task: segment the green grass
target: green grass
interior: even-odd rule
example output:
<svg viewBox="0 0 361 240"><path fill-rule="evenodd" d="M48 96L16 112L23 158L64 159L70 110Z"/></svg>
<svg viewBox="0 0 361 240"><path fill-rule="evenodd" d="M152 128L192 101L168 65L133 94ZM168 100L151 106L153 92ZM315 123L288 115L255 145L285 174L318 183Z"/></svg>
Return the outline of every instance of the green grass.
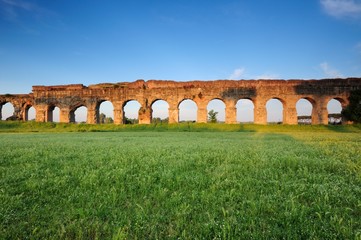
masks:
<svg viewBox="0 0 361 240"><path fill-rule="evenodd" d="M0 133L3 132L125 132L134 131L177 132L253 132L315 132L313 131L324 132L332 131L341 132L361 132L361 125L340 125L336 126L330 125L284 125L272 124L266 125L246 124L198 123L189 123L189 122L173 124L165 124L167 123L143 125L143 124L126 125L104 124L91 124L57 123L47 122L49 123L42 123L31 121L27 122L13 121L0 121Z"/></svg>
<svg viewBox="0 0 361 240"><path fill-rule="evenodd" d="M91 132L91 125L84 125L87 132L73 132L57 133L49 132L53 128L62 128L62 124L51 125L34 123L40 133L1 133L0 138L0 239L203 239L361 239L361 140L359 127L355 127L299 126L247 126L243 129L238 125L201 125L195 124L163 127L161 131L155 126L138 126L133 129L116 128L118 132L96 129L103 132ZM64 128L79 129L84 126L64 125ZM23 128L28 132L28 126L13 127L13 132ZM222 128L231 129L236 132L221 132ZM5 127L0 124L1 129L10 131L12 126Z"/></svg>

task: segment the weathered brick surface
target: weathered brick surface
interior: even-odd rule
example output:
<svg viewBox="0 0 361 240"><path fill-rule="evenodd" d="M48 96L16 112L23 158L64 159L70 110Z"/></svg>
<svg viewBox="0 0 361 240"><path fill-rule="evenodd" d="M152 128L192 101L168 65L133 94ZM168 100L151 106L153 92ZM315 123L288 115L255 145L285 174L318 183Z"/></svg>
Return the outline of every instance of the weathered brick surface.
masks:
<svg viewBox="0 0 361 240"><path fill-rule="evenodd" d="M8 95L0 95L0 107L7 102L11 102L14 106L15 110L14 116L18 119L25 120L28 109L32 106L36 109L36 120L41 122L52 121L52 110L56 107L60 107L60 122L74 122L74 111L81 106L87 107L88 111L87 122L93 124L99 122L99 105L105 101L111 101L114 107L114 122L120 125L123 121L124 115L123 107L128 101L137 100L141 105L139 112L139 122L146 124L151 122L152 114L152 104L158 100L165 100L169 105L169 119L171 123L178 122L179 114L179 104L186 99L192 99L198 106L197 122L207 122L207 104L214 99L220 99L226 104L226 123L236 123L236 104L239 99L250 99L254 104L254 118L256 124L265 124L267 120L266 102L273 98L279 99L283 105L283 124L297 124L297 118L296 105L297 101L303 98L309 100L313 106L312 117L312 124L327 124L327 103L332 99L338 99L344 108L348 103L348 99L351 89L361 89L361 78L348 78L344 79L301 80L242 80L192 81L184 82L151 80L147 81L139 80L134 82L104 83L87 86L80 84L49 86L33 86L32 94Z"/></svg>

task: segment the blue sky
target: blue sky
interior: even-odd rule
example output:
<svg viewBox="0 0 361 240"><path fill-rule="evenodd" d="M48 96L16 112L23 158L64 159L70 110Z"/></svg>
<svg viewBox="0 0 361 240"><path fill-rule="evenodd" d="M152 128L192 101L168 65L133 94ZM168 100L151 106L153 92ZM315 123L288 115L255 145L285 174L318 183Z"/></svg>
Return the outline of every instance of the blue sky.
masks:
<svg viewBox="0 0 361 240"><path fill-rule="evenodd" d="M105 82L125 82L140 79L165 79L181 81L194 80L278 78L283 79L316 79L332 77L361 77L361 0L272 0L173 0L119 0L115 1L71 0L0 0L0 94L11 93L29 93L32 85L50 85L80 83L86 85Z"/></svg>

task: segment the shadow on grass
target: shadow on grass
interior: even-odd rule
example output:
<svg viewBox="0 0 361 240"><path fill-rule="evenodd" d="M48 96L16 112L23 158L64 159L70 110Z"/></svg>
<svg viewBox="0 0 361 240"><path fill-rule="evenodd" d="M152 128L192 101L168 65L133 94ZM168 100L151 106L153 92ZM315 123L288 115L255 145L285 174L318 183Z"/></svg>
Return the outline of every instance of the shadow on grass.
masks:
<svg viewBox="0 0 361 240"><path fill-rule="evenodd" d="M334 132L343 133L347 133L354 132L361 129L360 125L356 125L356 124L354 125L326 125L325 127L329 130Z"/></svg>

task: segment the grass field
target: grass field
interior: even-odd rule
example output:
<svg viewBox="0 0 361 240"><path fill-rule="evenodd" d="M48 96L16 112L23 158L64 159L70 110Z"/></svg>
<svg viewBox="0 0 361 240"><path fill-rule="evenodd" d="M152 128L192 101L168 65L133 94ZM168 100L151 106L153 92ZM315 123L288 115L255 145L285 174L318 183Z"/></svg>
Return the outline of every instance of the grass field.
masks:
<svg viewBox="0 0 361 240"><path fill-rule="evenodd" d="M0 129L0 170L0 239L204 239L361 239L361 129L357 126L326 127L322 126L258 126L201 125L155 126L112 129L115 125L97 128L89 126L57 125L30 123L25 124L1 123Z"/></svg>

